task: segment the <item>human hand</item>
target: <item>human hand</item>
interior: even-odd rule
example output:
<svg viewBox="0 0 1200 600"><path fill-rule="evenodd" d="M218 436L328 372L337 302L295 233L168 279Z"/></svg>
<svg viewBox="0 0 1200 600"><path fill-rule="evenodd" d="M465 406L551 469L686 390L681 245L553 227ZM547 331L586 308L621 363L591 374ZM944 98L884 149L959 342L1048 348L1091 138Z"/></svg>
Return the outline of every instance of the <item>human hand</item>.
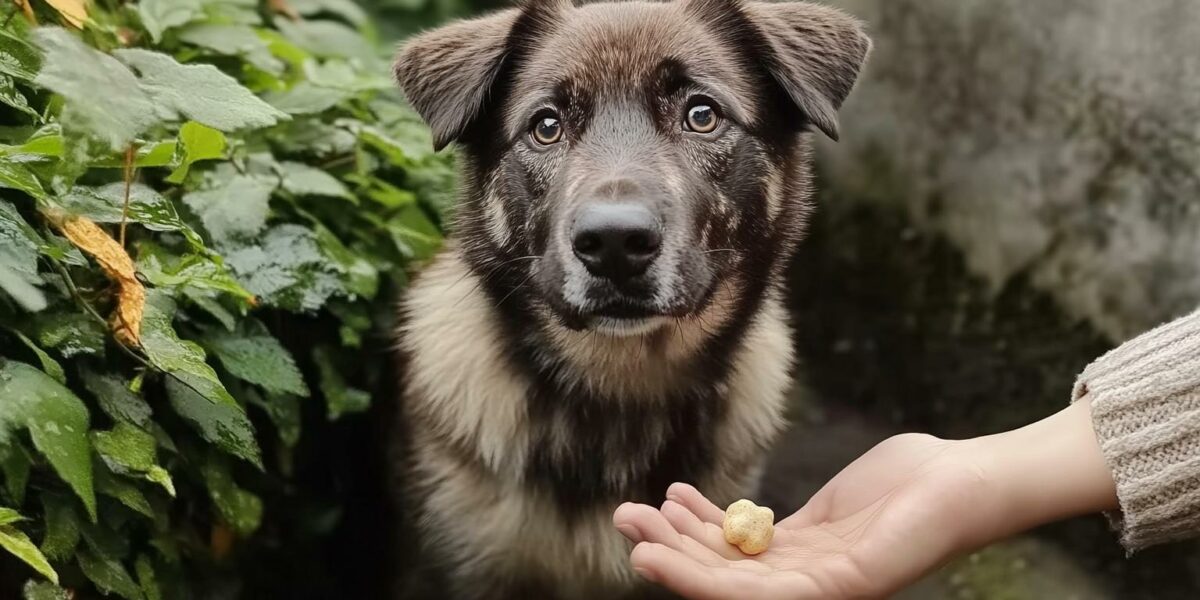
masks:
<svg viewBox="0 0 1200 600"><path fill-rule="evenodd" d="M785 599L879 597L893 593L958 554L1050 520L1115 507L1115 488L1094 440L1086 401L1079 403L1045 420L1012 432L970 440L949 441L922 434L907 434L887 439L843 470L798 511L778 523L769 551L755 557L746 556L724 541L720 523L724 512L687 484L673 484L661 509L625 503L613 514L616 527L636 544L630 559L637 572L688 598L700 600L735 598Z"/></svg>

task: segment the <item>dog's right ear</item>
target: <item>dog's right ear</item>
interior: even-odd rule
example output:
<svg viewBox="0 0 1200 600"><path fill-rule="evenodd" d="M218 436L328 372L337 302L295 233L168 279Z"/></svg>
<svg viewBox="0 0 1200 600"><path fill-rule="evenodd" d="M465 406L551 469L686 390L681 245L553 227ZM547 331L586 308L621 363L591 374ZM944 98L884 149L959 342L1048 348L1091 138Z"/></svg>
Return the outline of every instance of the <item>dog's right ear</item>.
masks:
<svg viewBox="0 0 1200 600"><path fill-rule="evenodd" d="M460 137L481 109L503 65L510 34L521 10L509 9L483 17L456 22L416 36L401 48L393 68L394 75L409 101L431 128L436 151Z"/></svg>

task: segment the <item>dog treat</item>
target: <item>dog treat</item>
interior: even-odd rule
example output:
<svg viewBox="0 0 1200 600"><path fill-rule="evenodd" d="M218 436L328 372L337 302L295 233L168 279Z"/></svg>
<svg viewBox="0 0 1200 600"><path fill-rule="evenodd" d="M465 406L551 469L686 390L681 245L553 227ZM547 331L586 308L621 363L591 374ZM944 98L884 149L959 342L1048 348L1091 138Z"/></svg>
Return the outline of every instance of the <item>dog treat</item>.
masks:
<svg viewBox="0 0 1200 600"><path fill-rule="evenodd" d="M743 499L732 504L727 508L723 522L723 531L725 540L729 543L738 547L740 551L748 555L756 555L766 551L773 536L774 530L773 524L774 518L773 512L770 508L757 506L749 500Z"/></svg>

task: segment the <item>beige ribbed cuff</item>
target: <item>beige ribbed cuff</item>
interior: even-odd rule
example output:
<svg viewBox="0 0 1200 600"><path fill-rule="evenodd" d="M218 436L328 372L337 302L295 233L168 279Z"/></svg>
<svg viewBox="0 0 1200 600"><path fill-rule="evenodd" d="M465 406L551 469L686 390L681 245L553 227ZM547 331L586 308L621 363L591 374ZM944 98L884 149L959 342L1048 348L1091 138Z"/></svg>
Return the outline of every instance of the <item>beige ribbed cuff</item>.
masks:
<svg viewBox="0 0 1200 600"><path fill-rule="evenodd" d="M1093 362L1079 375L1073 391L1073 400L1087 396L1092 406L1093 425L1106 460L1113 471L1121 512L1108 515L1124 546L1131 552L1153 545L1200 535L1200 310L1133 339Z"/></svg>

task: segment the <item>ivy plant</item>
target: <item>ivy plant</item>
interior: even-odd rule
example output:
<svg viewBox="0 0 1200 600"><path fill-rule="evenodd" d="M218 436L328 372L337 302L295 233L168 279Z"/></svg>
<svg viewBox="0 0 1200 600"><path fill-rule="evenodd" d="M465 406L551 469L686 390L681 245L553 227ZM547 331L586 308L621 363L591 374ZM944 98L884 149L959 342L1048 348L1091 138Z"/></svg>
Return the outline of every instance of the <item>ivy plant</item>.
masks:
<svg viewBox="0 0 1200 600"><path fill-rule="evenodd" d="M387 352L379 351L395 292L404 286L407 270L437 249L454 179L450 158L433 155L428 133L388 80L388 53L360 8L348 0L52 0L17 0L0 9L0 390L0 566L0 597L79 598L101 594L130 600L195 597L205 573L261 539L274 507L263 494L286 495L307 432L338 420L363 419L387 370Z"/></svg>

